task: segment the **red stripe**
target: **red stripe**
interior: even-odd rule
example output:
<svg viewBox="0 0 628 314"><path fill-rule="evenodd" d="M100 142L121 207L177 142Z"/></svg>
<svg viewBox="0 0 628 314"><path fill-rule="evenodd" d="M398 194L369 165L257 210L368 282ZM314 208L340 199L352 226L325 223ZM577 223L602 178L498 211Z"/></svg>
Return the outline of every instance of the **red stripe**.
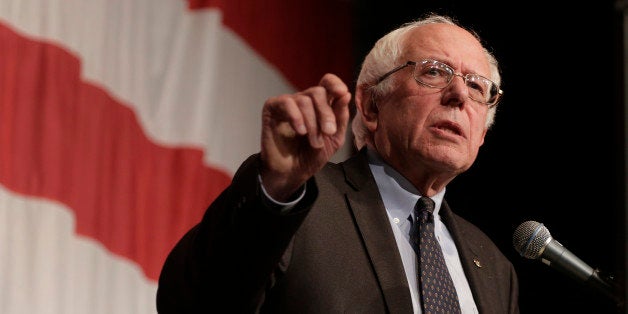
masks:
<svg viewBox="0 0 628 314"><path fill-rule="evenodd" d="M253 1L213 0L187 0L191 9L214 7L220 8L224 16L224 24L233 30L247 42L261 55L278 68L296 88L301 89L317 84L321 77L328 72L335 73L349 85L353 82L353 38L352 1L344 0L303 0L297 1L275 0Z"/></svg>
<svg viewBox="0 0 628 314"><path fill-rule="evenodd" d="M230 181L230 176L221 170L206 167L203 163L203 153L201 149L159 146L154 143L144 134L135 114L127 105L114 99L101 88L85 82L79 77L81 64L77 57L54 45L27 39L0 22L0 121L0 182L9 189L22 194L47 198L67 205L75 213L77 232L102 242L110 251L132 260L140 265L148 278L156 280L166 255L183 233L199 220L207 205Z"/></svg>

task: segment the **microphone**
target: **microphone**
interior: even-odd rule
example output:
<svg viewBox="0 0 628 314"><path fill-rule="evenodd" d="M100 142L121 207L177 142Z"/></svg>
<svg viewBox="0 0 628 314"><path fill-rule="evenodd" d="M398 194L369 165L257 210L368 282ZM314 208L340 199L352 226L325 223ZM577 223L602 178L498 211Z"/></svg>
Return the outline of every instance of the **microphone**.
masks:
<svg viewBox="0 0 628 314"><path fill-rule="evenodd" d="M598 270L595 270L573 254L552 237L548 229L541 223L534 221L526 221L519 225L516 229L513 236L513 245L517 252L522 256L529 259L540 259L541 262L554 268L566 275L593 288L614 300L619 307L624 303L616 294L615 288L601 277Z"/></svg>

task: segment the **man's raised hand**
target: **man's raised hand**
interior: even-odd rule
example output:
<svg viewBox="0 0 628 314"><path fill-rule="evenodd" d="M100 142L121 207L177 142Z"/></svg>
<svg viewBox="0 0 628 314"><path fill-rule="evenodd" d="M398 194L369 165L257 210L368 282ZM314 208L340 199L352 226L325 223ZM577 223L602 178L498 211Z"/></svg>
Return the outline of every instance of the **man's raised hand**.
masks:
<svg viewBox="0 0 628 314"><path fill-rule="evenodd" d="M318 85L293 94L287 94L269 98L264 105L262 113L261 151L262 167L260 171L264 187L268 194L276 200L281 201L286 200L329 161L333 154L344 144L346 131L350 114L348 106L351 96L347 85L336 75L327 73L323 76Z"/></svg>

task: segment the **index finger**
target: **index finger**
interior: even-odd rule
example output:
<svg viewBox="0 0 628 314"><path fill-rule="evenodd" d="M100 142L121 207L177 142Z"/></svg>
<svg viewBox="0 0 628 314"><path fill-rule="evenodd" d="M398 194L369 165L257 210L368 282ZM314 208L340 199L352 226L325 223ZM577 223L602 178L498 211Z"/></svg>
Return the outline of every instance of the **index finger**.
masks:
<svg viewBox="0 0 628 314"><path fill-rule="evenodd" d="M319 83L320 86L324 87L331 99L328 99L331 105L337 99L345 97L345 95L349 93L349 90L346 84L336 75L331 73L326 73L321 79Z"/></svg>

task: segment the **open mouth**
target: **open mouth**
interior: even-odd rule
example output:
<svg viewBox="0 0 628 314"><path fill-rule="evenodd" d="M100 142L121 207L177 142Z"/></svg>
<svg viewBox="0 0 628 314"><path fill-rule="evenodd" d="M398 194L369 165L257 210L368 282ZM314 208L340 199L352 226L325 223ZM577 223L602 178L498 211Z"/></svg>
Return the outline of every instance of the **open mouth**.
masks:
<svg viewBox="0 0 628 314"><path fill-rule="evenodd" d="M464 137L464 135L459 125L455 123L448 121L442 121L435 124L434 127L447 133L450 133L455 135Z"/></svg>

